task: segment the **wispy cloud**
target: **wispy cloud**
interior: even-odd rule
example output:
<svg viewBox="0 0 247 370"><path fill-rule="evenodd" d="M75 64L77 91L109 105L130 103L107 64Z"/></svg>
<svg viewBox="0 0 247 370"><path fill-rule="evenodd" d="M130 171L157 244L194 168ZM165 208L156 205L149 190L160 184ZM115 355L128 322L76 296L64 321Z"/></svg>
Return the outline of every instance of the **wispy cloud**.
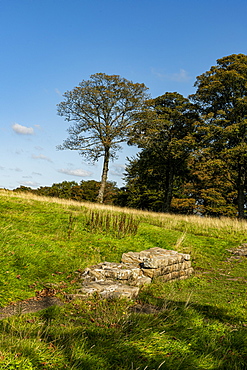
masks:
<svg viewBox="0 0 247 370"><path fill-rule="evenodd" d="M125 169L125 165L119 164L113 164L112 167L111 171L110 169L110 174L115 176L119 176L119 177L123 176L123 173Z"/></svg>
<svg viewBox="0 0 247 370"><path fill-rule="evenodd" d="M21 125L17 123L14 123L12 126L13 131L18 134L25 135L33 135L34 133L34 129L32 127L28 127Z"/></svg>
<svg viewBox="0 0 247 370"><path fill-rule="evenodd" d="M39 151L45 150L44 149L44 148L40 146L36 146L33 148Z"/></svg>
<svg viewBox="0 0 247 370"><path fill-rule="evenodd" d="M182 69L179 70L179 72L173 73L162 73L158 71L154 68L151 69L152 74L162 80L168 80L182 83L190 81L191 78L186 70Z"/></svg>
<svg viewBox="0 0 247 370"><path fill-rule="evenodd" d="M60 96L62 96L62 94L58 88L55 88L56 95L57 94Z"/></svg>
<svg viewBox="0 0 247 370"><path fill-rule="evenodd" d="M190 80L190 77L187 71L183 69L180 69L179 73L174 73L170 75L171 80L179 82L186 82Z"/></svg>
<svg viewBox="0 0 247 370"><path fill-rule="evenodd" d="M20 155L24 153L24 150L22 149L17 149L15 152L15 154Z"/></svg>
<svg viewBox="0 0 247 370"><path fill-rule="evenodd" d="M11 171L19 172L23 172L21 171L23 170L17 167L15 168L10 168Z"/></svg>
<svg viewBox="0 0 247 370"><path fill-rule="evenodd" d="M87 171L82 169L59 169L58 172L61 173L66 174L71 176L88 177L92 175L92 172Z"/></svg>
<svg viewBox="0 0 247 370"><path fill-rule="evenodd" d="M32 157L34 159L38 159L45 160L52 163L53 161L48 157L42 154L36 155L33 154Z"/></svg>
<svg viewBox="0 0 247 370"><path fill-rule="evenodd" d="M22 185L30 187L36 187L40 185L39 183L31 181L26 181L20 182L19 180L19 184Z"/></svg>

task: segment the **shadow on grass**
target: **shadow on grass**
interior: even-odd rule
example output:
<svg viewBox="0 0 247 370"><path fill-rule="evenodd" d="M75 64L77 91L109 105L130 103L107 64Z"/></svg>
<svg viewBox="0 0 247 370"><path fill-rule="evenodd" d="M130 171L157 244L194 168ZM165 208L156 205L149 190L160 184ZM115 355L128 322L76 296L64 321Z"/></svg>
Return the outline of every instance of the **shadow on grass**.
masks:
<svg viewBox="0 0 247 370"><path fill-rule="evenodd" d="M247 369L247 328L240 323L240 318L228 315L224 309L208 305L193 304L158 299L155 305L142 302L137 306L138 310L130 308L127 314L119 321L114 322L114 317L106 318L104 310L97 313L93 320L90 312L81 318L82 312L78 309L73 332L64 333L59 339L52 334L48 340L55 342L60 346L64 346L63 354L71 369L82 369L95 370L102 369L137 370L176 369L185 370L198 369L230 370L228 369L242 370Z"/></svg>
<svg viewBox="0 0 247 370"><path fill-rule="evenodd" d="M86 309L85 304L69 304L65 307L49 308L35 315L34 324L30 323L29 340L34 340L38 338L37 330L39 331L44 355L40 355L41 348L22 346L22 352L38 369L109 370L169 370L173 369L186 370L196 369L201 370L247 370L247 328L240 322L240 318L228 315L224 309L213 306L167 300L152 297L152 305L146 299L131 307L128 303L118 306L118 312L114 311L114 302L97 303L91 308ZM42 329L30 329L36 322L37 328L40 320L44 323ZM19 331L14 332L11 328L11 337L19 336Z"/></svg>
<svg viewBox="0 0 247 370"><path fill-rule="evenodd" d="M230 369L247 369L247 336L246 328L237 326L238 318L225 315L224 310L209 306L193 305L186 308L183 302L166 302L170 309L154 314L146 314L140 313L132 315L127 323L121 327L121 333L114 334L109 337L109 333L103 332L99 333L93 330L87 331L87 341L89 346L96 344L94 351L98 353L99 346L105 348L104 355L108 360L109 369L145 369L213 369L217 370Z"/></svg>

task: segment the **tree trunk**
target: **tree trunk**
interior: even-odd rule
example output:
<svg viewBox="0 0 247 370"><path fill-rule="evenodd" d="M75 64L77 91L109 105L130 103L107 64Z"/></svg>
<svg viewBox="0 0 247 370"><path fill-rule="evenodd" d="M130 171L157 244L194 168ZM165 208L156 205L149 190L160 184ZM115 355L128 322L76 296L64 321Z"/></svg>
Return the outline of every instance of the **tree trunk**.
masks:
<svg viewBox="0 0 247 370"><path fill-rule="evenodd" d="M165 184L165 191L164 198L163 209L162 211L166 213L169 213L170 211L171 204L173 192L174 173L173 163L169 159L167 166Z"/></svg>
<svg viewBox="0 0 247 370"><path fill-rule="evenodd" d="M99 203L103 203L104 199L104 195L106 186L108 171L109 167L110 149L109 147L105 147L105 151L104 158L102 174L101 180L101 184L97 198L97 202Z"/></svg>
<svg viewBox="0 0 247 370"><path fill-rule="evenodd" d="M238 194L237 198L238 214L238 218L240 219L244 219L245 217L245 192L246 180L246 176L245 169L243 165L239 165L238 175L237 188Z"/></svg>

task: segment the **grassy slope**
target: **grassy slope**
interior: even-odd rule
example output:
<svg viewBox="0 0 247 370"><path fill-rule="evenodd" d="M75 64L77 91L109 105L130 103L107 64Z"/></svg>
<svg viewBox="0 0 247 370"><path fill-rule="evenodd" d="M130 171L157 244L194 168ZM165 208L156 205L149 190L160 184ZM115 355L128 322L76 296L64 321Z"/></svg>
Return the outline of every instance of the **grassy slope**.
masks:
<svg viewBox="0 0 247 370"><path fill-rule="evenodd" d="M156 281L140 292L139 303L147 308L151 305L158 309L153 313L132 312L133 302L119 301L101 301L94 297L84 302L67 303L64 307L51 308L39 313L6 319L0 322L2 333L0 348L0 369L141 369L247 369L247 333L246 300L247 258L232 259L227 249L235 247L247 241L247 223L226 219L206 219L194 217L162 215L133 212L141 221L137 235L120 239L101 233L90 233L85 226L85 215L88 208L95 206L66 202L48 201L44 199L16 196L12 193L2 192L0 196L0 226L1 230L0 249L0 305L4 306L9 303L34 296L36 291L50 284L55 284L59 292L71 292L77 287L75 271L103 260L119 261L122 253L130 250L137 251L156 246L191 253L195 275L188 280L166 284Z"/></svg>

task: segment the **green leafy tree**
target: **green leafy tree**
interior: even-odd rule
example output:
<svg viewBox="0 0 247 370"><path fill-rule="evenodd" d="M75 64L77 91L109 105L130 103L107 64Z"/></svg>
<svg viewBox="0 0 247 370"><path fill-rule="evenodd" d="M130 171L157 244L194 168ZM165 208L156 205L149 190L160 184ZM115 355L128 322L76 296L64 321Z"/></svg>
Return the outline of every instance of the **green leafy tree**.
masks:
<svg viewBox="0 0 247 370"><path fill-rule="evenodd" d="M134 83L123 78L117 75L107 75L103 73L98 73L91 76L89 80L84 80L76 87L71 91L67 91L64 95L65 100L58 105L58 114L65 117L65 120L74 123L68 128L69 136L58 149L66 149L77 150L83 156L92 161L97 161L100 157L104 157L101 183L98 194L98 202L102 203L104 199L104 195L107 179L110 159L115 159L118 150L121 148L120 143L126 141L130 131L135 121L135 115L139 110L145 100L147 99L146 88L144 84Z"/></svg>
<svg viewBox="0 0 247 370"><path fill-rule="evenodd" d="M183 184L184 190L189 196L189 197L195 201L195 212L202 215L212 216L214 217L225 216L236 217L237 213L237 207L236 202L237 194L231 181L226 181L226 178L230 175L221 160L212 158L211 153L208 154L206 149L202 150L199 150L191 156L188 162L188 167L190 175L188 181Z"/></svg>
<svg viewBox="0 0 247 370"><path fill-rule="evenodd" d="M143 151L137 160L132 162L128 169L127 180L132 189L138 184L140 190L139 193L141 201L150 202L154 205L154 199L158 209L167 212L171 212L171 204L174 191L181 180L178 179L186 175L186 162L195 145L194 133L198 118L194 105L180 94L176 93L165 93L164 95L147 101L145 106L139 116L139 122L134 128L130 142L138 145Z"/></svg>
<svg viewBox="0 0 247 370"><path fill-rule="evenodd" d="M81 201L96 202L99 189L101 184L97 181L93 180L86 181L82 181L79 185L76 181L64 181L60 183L54 183L51 187L47 186L43 187L33 190L36 194L40 195L60 198L67 199L71 199ZM117 194L118 190L115 182L107 181L104 196L104 202L108 204L112 204ZM29 190L21 189L17 188L16 191L27 191Z"/></svg>
<svg viewBox="0 0 247 370"><path fill-rule="evenodd" d="M162 154L152 150L152 148L144 149L134 158L130 159L126 168L126 172L125 177L127 186L119 190L117 197L116 204L129 207L154 211L159 212L164 211L166 197L164 197L164 178L166 174L166 158ZM189 176L189 172L186 166L186 160L179 169L177 169L173 179L172 192L172 199L169 208L169 212L178 213L183 213L187 214L196 212L197 208L195 200L192 196L190 189L187 185Z"/></svg>
<svg viewBox="0 0 247 370"><path fill-rule="evenodd" d="M17 188L12 190L15 192L33 192L33 189L31 187L27 187L22 185Z"/></svg>
<svg viewBox="0 0 247 370"><path fill-rule="evenodd" d="M78 184L74 181L64 181L60 183L54 183L51 187L47 186L38 188L36 191L38 195L40 195L54 197L66 199L71 199L71 196L73 187L77 186Z"/></svg>
<svg viewBox="0 0 247 370"><path fill-rule="evenodd" d="M101 185L100 182L93 180L90 180L86 181L81 181L80 185L80 189L82 193L82 195L81 199L91 202L96 202L97 200L98 193ZM118 191L118 189L115 182L113 182L107 181L106 184L104 194L104 198L103 200L105 204L112 204L116 195Z"/></svg>
<svg viewBox="0 0 247 370"><path fill-rule="evenodd" d="M164 204L163 197L163 175L164 163L162 163L162 159L151 147L143 150L134 158L128 159L129 162L126 167L125 173L126 187L119 192L118 197L119 205L146 210L161 211Z"/></svg>
<svg viewBox="0 0 247 370"><path fill-rule="evenodd" d="M238 217L243 219L246 213L247 175L247 56L243 54L234 54L217 60L217 65L211 67L211 69L198 77L195 84L197 91L190 97L200 106L200 113L202 114L203 122L199 129L201 137L201 158L206 156L214 168L224 176L224 181L228 183L231 190L237 194L236 198Z"/></svg>

